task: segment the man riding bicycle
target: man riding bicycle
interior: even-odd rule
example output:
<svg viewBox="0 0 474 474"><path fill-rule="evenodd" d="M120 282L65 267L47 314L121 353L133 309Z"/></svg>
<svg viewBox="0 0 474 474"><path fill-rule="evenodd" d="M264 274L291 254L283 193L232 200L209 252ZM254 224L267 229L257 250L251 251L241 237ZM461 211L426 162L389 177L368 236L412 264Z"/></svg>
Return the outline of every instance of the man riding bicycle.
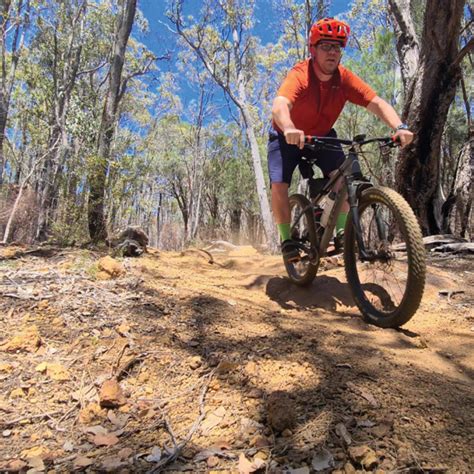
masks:
<svg viewBox="0 0 474 474"><path fill-rule="evenodd" d="M311 157L311 151L303 150L305 135L328 136L337 136L333 126L347 101L366 108L394 130L394 140L398 140L402 147L412 142L413 134L401 120L392 106L378 96L373 89L352 72L340 65L342 51L348 40L350 29L346 23L332 18L326 18L316 22L311 28L308 41L310 54L310 58L295 65L282 83L274 100L272 110L273 121L268 144L268 165L272 196L272 209L282 242L281 249L285 259L298 258L299 252L296 243L291 240L290 229L290 209L288 190L295 169L298 164L303 172L304 166L302 156ZM345 158L342 149L338 151L324 150L317 151L317 164L325 177L329 177L343 162ZM336 227L336 234L343 231L349 208L347 202L339 215Z"/></svg>

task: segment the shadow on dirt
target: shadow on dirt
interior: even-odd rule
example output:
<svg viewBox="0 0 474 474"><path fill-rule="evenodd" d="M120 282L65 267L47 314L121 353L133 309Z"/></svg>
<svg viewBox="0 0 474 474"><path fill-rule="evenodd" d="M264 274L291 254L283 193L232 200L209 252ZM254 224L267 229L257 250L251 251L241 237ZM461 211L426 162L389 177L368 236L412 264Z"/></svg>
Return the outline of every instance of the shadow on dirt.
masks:
<svg viewBox="0 0 474 474"><path fill-rule="evenodd" d="M239 392L244 400L249 400L249 393L259 393L250 397L252 403L240 410L220 396L220 405L243 419L253 419L255 424L250 432L242 429L234 441L237 449L248 446L248 440L257 435L265 436L271 444L274 460L282 456L295 465L305 462L310 464L316 450L323 448L335 454L338 468L349 459L347 442L341 434L341 423L356 445L365 444L378 449L378 466L389 471L397 468L416 469L409 472L426 472L417 468L421 462L443 462L453 466L466 466L468 459L465 440L466 432L459 428L470 423L466 407L474 402L468 386L439 374L399 365L390 360L377 345L377 335L381 330L365 324L359 317L347 320L347 332L319 324L317 320L298 317L288 324L289 316L270 311L257 313L255 308L230 305L225 301L207 295L190 298L182 303L192 313L181 317L181 323L185 324L194 344L189 344L178 332L173 340L178 352L184 351L203 360L202 375L216 369L215 376L226 392ZM350 306L352 298L346 285L331 277L321 276L307 289L295 287L284 278L273 278L268 281L266 294L285 308L320 308L334 310L338 302ZM289 403L279 412L270 413L268 401L275 392L282 392ZM293 419L288 424L292 434L283 436L280 430L275 428L275 419L289 417L290 405L294 407ZM394 345L399 349L411 349L410 336L393 330ZM444 453L447 438L460 448L449 460L436 453ZM400 448L406 439L410 439L408 455ZM197 441L191 448L197 451L206 448ZM219 364L224 361L230 362L226 369L219 371ZM247 325L240 326L239 321L246 321ZM187 461L182 459L177 461L178 465ZM262 334L262 324L267 331Z"/></svg>
<svg viewBox="0 0 474 474"><path fill-rule="evenodd" d="M339 304L349 307L355 307L348 285L340 282L337 278L324 275L315 278L311 285L304 287L300 287L294 284L286 277L274 277L268 280L265 290L268 297L279 304L283 309L294 309L319 308L334 312Z"/></svg>

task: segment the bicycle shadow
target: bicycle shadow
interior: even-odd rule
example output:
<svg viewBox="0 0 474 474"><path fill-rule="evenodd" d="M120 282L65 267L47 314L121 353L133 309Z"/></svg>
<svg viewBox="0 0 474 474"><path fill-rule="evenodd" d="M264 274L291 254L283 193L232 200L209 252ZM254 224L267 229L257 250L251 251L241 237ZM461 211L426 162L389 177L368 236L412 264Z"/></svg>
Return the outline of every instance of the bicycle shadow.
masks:
<svg viewBox="0 0 474 474"><path fill-rule="evenodd" d="M295 309L318 308L330 311L335 311L340 306L355 307L350 290L346 282L341 282L335 277L324 275L316 277L312 284L306 287L300 287L294 284L286 277L274 277L268 280L265 289L266 294L271 300L276 302L284 309Z"/></svg>

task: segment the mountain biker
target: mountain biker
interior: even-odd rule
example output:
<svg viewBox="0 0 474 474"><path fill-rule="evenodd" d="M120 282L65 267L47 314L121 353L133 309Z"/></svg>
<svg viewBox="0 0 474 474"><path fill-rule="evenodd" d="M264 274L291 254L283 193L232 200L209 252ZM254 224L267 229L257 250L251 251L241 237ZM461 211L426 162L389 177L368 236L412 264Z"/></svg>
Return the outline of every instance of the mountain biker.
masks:
<svg viewBox="0 0 474 474"><path fill-rule="evenodd" d="M412 142L413 134L401 120L392 106L378 96L374 90L357 76L340 64L343 49L346 45L350 34L350 28L345 22L332 18L325 18L316 22L311 28L308 40L310 58L295 65L283 81L274 100L272 110L272 128L269 135L268 150L268 167L271 185L272 209L281 240L281 248L284 258L290 260L297 258L299 253L296 243L290 239L290 208L288 190L294 170L299 164L301 172L305 169L300 157L311 155L311 151L303 150L305 135L328 136L337 136L333 126L347 101L366 108L394 130L394 139L399 141L402 147ZM325 177L329 177L343 162L345 158L342 148L338 151L317 150L317 164ZM342 233L349 208L347 202L338 217L335 233Z"/></svg>

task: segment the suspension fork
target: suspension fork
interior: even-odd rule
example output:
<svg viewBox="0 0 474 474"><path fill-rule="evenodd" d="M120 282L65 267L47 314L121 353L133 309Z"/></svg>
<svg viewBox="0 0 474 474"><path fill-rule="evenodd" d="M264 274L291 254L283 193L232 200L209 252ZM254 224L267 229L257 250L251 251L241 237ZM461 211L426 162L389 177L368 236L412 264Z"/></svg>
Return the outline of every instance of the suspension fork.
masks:
<svg viewBox="0 0 474 474"><path fill-rule="evenodd" d="M352 223L356 236L357 241L357 245L359 249L360 260L368 260L369 256L365 248L364 240L362 237L362 228L360 224L359 207L359 201L357 197L357 187L352 176L346 176L347 200L349 201L350 211L352 218Z"/></svg>

